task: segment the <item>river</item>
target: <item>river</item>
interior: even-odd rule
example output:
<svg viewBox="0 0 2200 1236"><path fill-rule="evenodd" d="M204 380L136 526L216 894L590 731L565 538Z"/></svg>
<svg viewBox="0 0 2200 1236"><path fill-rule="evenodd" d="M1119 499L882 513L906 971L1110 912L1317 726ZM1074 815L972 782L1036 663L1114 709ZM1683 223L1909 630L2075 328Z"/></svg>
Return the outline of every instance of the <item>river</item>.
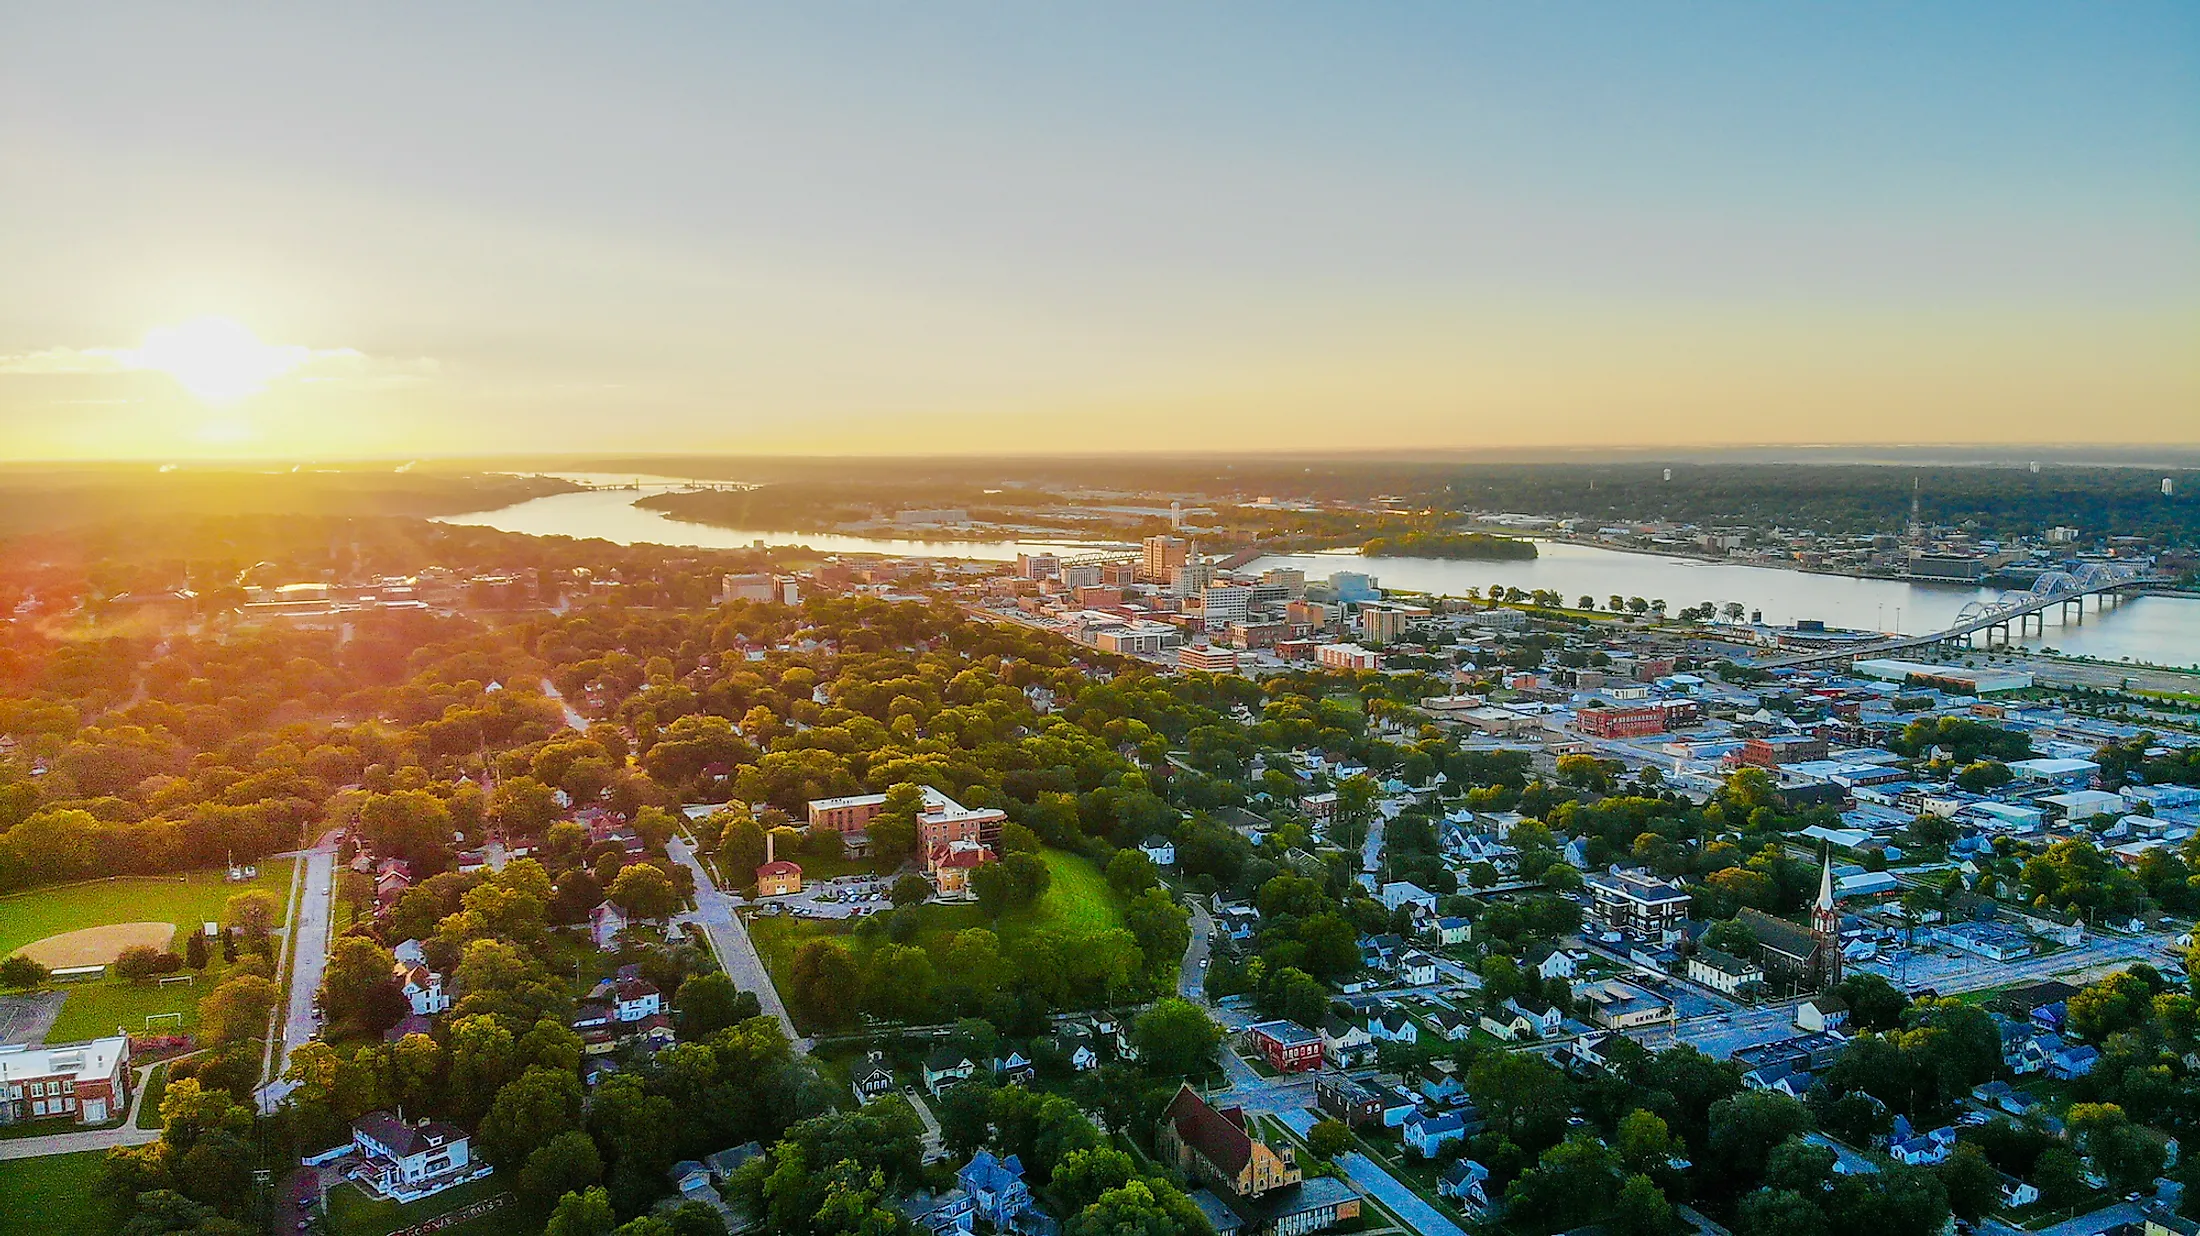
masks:
<svg viewBox="0 0 2200 1236"><path fill-rule="evenodd" d="M898 539L774 529L737 529L673 519L658 510L633 505L642 496L693 487L698 482L674 477L587 473L543 473L553 477L591 485L636 485L631 489L595 489L557 494L494 510L435 517L437 522L491 528L527 535L601 539L624 545L644 544L721 549L747 548L755 544L804 546L819 552L1013 561L1019 553L1071 552L1081 548L1076 542L1025 542ZM727 481L699 482L725 486Z"/></svg>
<svg viewBox="0 0 2200 1236"><path fill-rule="evenodd" d="M1612 550L1563 542L1539 542L1539 558L1527 562L1414 558L1365 558L1352 551L1262 557L1245 568L1296 567L1315 580L1338 571L1364 571L1388 588L1453 595L1492 586L1558 590L1570 605L1587 594L1602 608L1611 594L1666 600L1672 610L1708 602L1737 602L1775 625L1816 618L1831 626L1920 634L1947 627L1968 602L2000 598L2001 591L1982 587L1861 578ZM2047 611L2045 633L2018 641L2026 646L2112 661L2122 658L2171 666L2200 665L2200 600L2140 596L2102 614L2089 608L2083 621L2062 625L2058 611Z"/></svg>
<svg viewBox="0 0 2200 1236"><path fill-rule="evenodd" d="M1971 586L1859 578L1619 551L1564 542L1541 542L1535 561L1499 561L1362 557L1352 550L1263 557L1246 568L1298 567L1317 580L1339 571L1365 571L1390 588L1455 595L1491 586L1556 590L1571 603L1586 593L1603 606L1609 594L1665 600L1674 609L1706 602L1738 602L1774 624L1816 618L1831 626L1918 633L1944 628L1969 601L1996 599L1999 591ZM897 539L765 529L733 529L681 521L633 503L645 494L683 488L696 482L677 477L563 473L554 475L583 484L637 484L639 489L596 489L548 496L490 511L440 517L440 521L526 534L720 549L799 544L820 552L1012 561L1018 553L1076 551L1078 543ZM2200 600L2141 596L2103 614L2089 609L2083 622L2063 625L2056 610L2047 611L2045 633L2019 641L2027 646L2109 661L2123 659L2172 666L2200 665Z"/></svg>

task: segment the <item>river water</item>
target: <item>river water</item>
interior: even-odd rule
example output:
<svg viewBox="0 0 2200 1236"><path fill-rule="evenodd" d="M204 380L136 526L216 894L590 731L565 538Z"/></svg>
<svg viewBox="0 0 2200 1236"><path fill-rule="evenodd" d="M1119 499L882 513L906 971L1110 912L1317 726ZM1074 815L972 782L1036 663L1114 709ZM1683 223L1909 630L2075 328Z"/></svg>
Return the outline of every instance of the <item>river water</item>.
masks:
<svg viewBox="0 0 2200 1236"><path fill-rule="evenodd" d="M643 496L691 487L698 482L674 477L587 473L545 473L558 478L593 485L637 485L635 489L597 489L552 495L494 510L436 517L437 522L486 527L528 535L602 539L623 545L644 544L722 549L747 548L759 541L767 545L799 545L824 553L873 554L959 558L992 561L1013 561L1019 553L1061 552L1080 548L1073 542L1009 542L878 538L776 529L737 529L673 519L658 510L633 505Z"/></svg>
<svg viewBox="0 0 2200 1236"><path fill-rule="evenodd" d="M1602 608L1611 594L1666 600L1673 610L1702 602L1737 602L1775 625L1814 618L1832 626L1917 634L1946 627L1968 602L1998 598L1996 589L1829 575L1617 551L1562 542L1542 542L1538 559L1518 562L1416 558L1364 558L1352 551L1263 557L1246 569L1293 566L1317 580L1339 571L1365 571L1389 588L1453 595L1494 586L1558 590L1570 604L1587 594ZM517 533L708 548L744 548L756 543L806 546L816 551L1012 561L1018 553L1076 551L1078 543L895 539L764 529L733 529L680 521L633 504L640 497L693 484L678 477L571 473L554 475L586 484L638 484L638 489L580 491L541 498L490 511L441 517L441 522L490 527ZM2142 596L2104 614L2089 609L2083 621L2064 625L2057 610L2047 611L2045 634L2029 636L2020 643L2108 661L2123 659L2172 666L2200 666L2200 600Z"/></svg>
<svg viewBox="0 0 2200 1236"><path fill-rule="evenodd" d="M1539 542L1539 558L1527 562L1409 558L1365 558L1351 551L1263 557L1246 568L1297 567L1314 580L1338 571L1364 571L1388 588L1453 595L1493 586L1558 590L1569 605L1588 594L1603 608L1611 594L1666 600L1672 610L1710 602L1738 602L1774 625L1815 618L1830 626L1920 634L1947 627L1968 602L1999 599L1999 590L1974 586L1871 579L1617 551L1563 542ZM2200 600L2141 596L2103 614L2089 608L2081 624L2074 615L2067 627L2056 610L2047 610L2045 632L2018 641L2027 646L2113 661L2121 658L2174 666L2200 664Z"/></svg>

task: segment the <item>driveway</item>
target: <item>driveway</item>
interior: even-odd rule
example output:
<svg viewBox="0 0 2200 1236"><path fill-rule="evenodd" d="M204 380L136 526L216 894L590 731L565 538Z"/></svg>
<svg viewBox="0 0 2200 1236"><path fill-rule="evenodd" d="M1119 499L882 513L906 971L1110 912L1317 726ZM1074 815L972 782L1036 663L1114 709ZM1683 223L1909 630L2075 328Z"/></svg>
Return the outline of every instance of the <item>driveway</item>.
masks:
<svg viewBox="0 0 2200 1236"><path fill-rule="evenodd" d="M334 869L339 831L333 830L321 838L317 847L302 854L300 886L285 941L291 954L291 991L279 1046L269 1064L269 1081L260 1093L262 1112L272 1112L290 1088L281 1079L291 1052L317 1036L319 1026L313 1005L326 966L332 914Z"/></svg>
<svg viewBox="0 0 2200 1236"><path fill-rule="evenodd" d="M690 920L702 928L720 964L739 989L755 992L765 1012L778 1020L799 1053L808 1051L808 1041L800 1036L740 918L735 912L732 899L716 888L705 865L699 860L686 840L675 836L667 841L667 854L689 870L694 877L696 909Z"/></svg>

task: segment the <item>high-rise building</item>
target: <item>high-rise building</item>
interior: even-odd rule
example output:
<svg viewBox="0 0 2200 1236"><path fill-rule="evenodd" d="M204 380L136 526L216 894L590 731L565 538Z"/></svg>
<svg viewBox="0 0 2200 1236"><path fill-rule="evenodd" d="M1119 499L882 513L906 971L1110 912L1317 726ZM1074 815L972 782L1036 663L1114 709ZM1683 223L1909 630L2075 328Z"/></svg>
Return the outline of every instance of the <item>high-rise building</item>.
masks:
<svg viewBox="0 0 2200 1236"><path fill-rule="evenodd" d="M1156 535L1144 538L1143 577L1148 581L1164 584L1172 581L1175 569L1187 562L1190 551L1190 542L1184 539L1167 535Z"/></svg>
<svg viewBox="0 0 2200 1236"><path fill-rule="evenodd" d="M1271 568L1261 573L1260 579L1263 584L1283 587L1287 598L1296 599L1303 596L1306 583L1305 571L1295 568Z"/></svg>
<svg viewBox="0 0 2200 1236"><path fill-rule="evenodd" d="M1214 581L1215 570L1212 563L1195 555L1174 568L1169 578L1169 591L1173 596L1186 597L1202 594Z"/></svg>

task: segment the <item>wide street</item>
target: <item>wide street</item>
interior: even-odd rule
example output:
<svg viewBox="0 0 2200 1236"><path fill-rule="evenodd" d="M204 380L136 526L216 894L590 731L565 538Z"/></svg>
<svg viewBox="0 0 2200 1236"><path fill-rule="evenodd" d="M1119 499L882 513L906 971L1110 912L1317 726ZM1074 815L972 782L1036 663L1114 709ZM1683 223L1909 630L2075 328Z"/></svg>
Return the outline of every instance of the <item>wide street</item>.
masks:
<svg viewBox="0 0 2200 1236"><path fill-rule="evenodd" d="M293 906L285 944L291 956L289 1004L278 1043L271 1050L267 1083L260 1092L261 1110L271 1113L289 1088L281 1079L291 1052L316 1036L319 1029L314 1004L326 964L330 933L334 885L334 867L340 830L330 830L314 848L301 854L299 892Z"/></svg>
<svg viewBox="0 0 2200 1236"><path fill-rule="evenodd" d="M684 838L674 837L667 842L667 855L685 867L694 875L696 911L687 918L702 928L723 969L739 988L755 992L765 1012L777 1019L798 1052L808 1050L808 1041L800 1036L739 916L735 913L734 900L716 888L708 870Z"/></svg>

